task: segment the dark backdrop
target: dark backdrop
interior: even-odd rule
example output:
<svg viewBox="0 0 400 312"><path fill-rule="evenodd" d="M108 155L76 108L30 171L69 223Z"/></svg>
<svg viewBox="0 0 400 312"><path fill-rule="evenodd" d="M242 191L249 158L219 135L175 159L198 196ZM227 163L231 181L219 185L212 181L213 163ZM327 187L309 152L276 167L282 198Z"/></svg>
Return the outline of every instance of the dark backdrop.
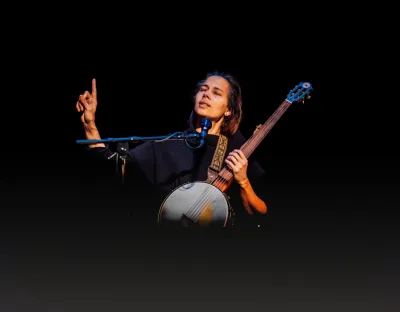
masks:
<svg viewBox="0 0 400 312"><path fill-rule="evenodd" d="M207 35L191 38L161 33L157 36L126 37L104 31L95 35L90 30L71 37L60 31L57 36L37 37L29 51L21 49L23 56L10 59L11 72L7 77L11 87L4 92L13 99L5 101L3 114L2 191L1 305L4 311L20 311L24 307L46 307L53 311L121 311L157 307L172 307L190 309L225 307L247 309L251 306L273 306L290 309L304 307L318 311L371 308L394 302L399 277L398 212L399 203L396 140L396 114L388 102L371 100L373 96L387 93L385 75L368 76L376 67L361 60L359 50L351 49L335 35L319 37L318 43L293 45L293 41L250 40L239 48L232 44L225 49L218 49L221 38ZM99 104L97 122L103 138L114 137L164 135L184 128L191 109L191 93L197 81L211 70L226 71L236 76L242 84L244 103L243 133L248 136L276 110L293 87L303 81L310 81L314 88L311 99L303 103L293 103L254 154L267 172L265 187L269 211L262 229L244 233L229 232L216 235L179 235L160 233L148 214L139 210L134 198L121 184L113 163L103 168L88 159L83 147L74 141L83 138L83 130L74 106L79 94L90 88L92 77L97 78ZM243 40L248 39L249 32L241 34Z"/></svg>

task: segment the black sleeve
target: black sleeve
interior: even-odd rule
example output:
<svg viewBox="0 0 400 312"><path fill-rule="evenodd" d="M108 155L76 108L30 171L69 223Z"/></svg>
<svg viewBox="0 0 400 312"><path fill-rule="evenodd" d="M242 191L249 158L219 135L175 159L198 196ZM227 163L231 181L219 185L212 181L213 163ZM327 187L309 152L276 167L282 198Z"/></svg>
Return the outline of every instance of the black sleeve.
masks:
<svg viewBox="0 0 400 312"><path fill-rule="evenodd" d="M153 182L155 173L154 170L154 151L153 146L150 142L146 142L136 146L130 149L125 157L126 163L127 174L136 176L139 169L141 176L147 179L151 182ZM111 160L111 155L113 159L119 156L111 149L109 143L104 147L96 147L94 148L86 147L86 151L91 159L95 159L98 163L102 165ZM116 161L112 161L111 167Z"/></svg>
<svg viewBox="0 0 400 312"><path fill-rule="evenodd" d="M84 170L82 174L85 179L101 179L103 178L107 180L110 179L114 179L116 176L116 158L111 158L113 152L110 148L108 143L105 147L97 147L91 148L85 145L84 152L80 158L81 161L81 165Z"/></svg>
<svg viewBox="0 0 400 312"><path fill-rule="evenodd" d="M153 146L150 141L130 148L126 156L126 171L125 173L123 187L117 187L121 182L121 171L116 174L116 164L117 154L114 155L114 144L108 144L104 147L86 148L87 154L93 168L94 175L105 177L109 175L115 177L111 181L116 187L115 194L119 196L114 201L116 208L123 208L129 211L132 216L132 225L139 228L144 227L152 227L156 226L157 214L162 199L156 191L153 184L154 168L154 159ZM121 170L121 165L117 166ZM112 159L108 158L113 155Z"/></svg>
<svg viewBox="0 0 400 312"><path fill-rule="evenodd" d="M153 142L145 142L129 150L127 157L127 164L130 168L130 174L139 174L139 178L145 178L150 184L155 184L156 178L156 169L155 171L156 166L154 146Z"/></svg>
<svg viewBox="0 0 400 312"><path fill-rule="evenodd" d="M113 154L109 146L109 144L105 144L105 147L97 147L91 148L87 146L88 147L85 147L86 152L93 158L101 162L104 161L109 160L109 156L110 158Z"/></svg>

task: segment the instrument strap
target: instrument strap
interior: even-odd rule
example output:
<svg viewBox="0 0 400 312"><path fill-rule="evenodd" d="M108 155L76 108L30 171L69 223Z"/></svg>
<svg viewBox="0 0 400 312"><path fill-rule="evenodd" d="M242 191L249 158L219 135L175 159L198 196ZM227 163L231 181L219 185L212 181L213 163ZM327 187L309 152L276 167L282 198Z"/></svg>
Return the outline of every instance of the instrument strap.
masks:
<svg viewBox="0 0 400 312"><path fill-rule="evenodd" d="M222 166L228 143L228 139L225 135L220 134L211 164L208 169L208 175L207 182L210 183L217 177L222 167Z"/></svg>

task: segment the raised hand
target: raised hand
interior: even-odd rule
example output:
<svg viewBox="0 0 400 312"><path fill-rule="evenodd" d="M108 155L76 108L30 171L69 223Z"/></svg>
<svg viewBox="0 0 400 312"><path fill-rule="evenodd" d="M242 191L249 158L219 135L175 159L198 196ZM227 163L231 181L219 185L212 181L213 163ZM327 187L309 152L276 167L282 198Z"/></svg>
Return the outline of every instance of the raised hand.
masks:
<svg viewBox="0 0 400 312"><path fill-rule="evenodd" d="M81 116L81 120L84 126L85 131L85 135L87 139L93 139L97 140L101 138L99 132L95 123L95 115L97 107L97 97L96 80L92 78L92 88L91 93L87 91L80 95L76 104L76 109L78 112L82 112ZM104 143L96 143L94 144L90 144L89 147L105 147Z"/></svg>
<svg viewBox="0 0 400 312"><path fill-rule="evenodd" d="M82 112L81 119L82 122L87 125L95 122L95 115L97 107L97 98L96 79L92 78L92 87L91 94L89 91L85 91L84 93L80 95L76 104L76 108L78 112Z"/></svg>

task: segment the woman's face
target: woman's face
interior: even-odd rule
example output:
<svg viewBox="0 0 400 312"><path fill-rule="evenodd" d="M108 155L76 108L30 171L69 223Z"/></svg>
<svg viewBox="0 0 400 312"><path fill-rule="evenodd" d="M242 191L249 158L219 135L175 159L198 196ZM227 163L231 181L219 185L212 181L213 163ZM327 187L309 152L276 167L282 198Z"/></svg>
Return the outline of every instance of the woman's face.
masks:
<svg viewBox="0 0 400 312"><path fill-rule="evenodd" d="M200 88L195 97L195 103L194 110L196 114L202 117L207 117L215 121L219 120L224 113L226 116L230 114L228 107L228 98L229 90L230 86L228 81L224 78L219 76L211 76L206 79L204 83Z"/></svg>

